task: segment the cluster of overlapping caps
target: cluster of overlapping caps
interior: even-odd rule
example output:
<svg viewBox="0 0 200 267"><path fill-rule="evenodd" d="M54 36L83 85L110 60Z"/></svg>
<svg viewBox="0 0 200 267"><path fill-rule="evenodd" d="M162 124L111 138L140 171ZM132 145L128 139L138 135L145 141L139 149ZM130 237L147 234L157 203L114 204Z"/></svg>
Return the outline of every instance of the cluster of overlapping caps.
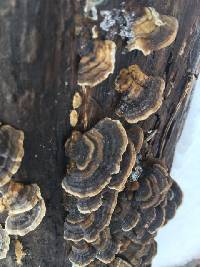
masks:
<svg viewBox="0 0 200 267"><path fill-rule="evenodd" d="M120 120L114 120L110 118L106 118L100 121L91 129L84 133L75 130L65 144L65 148L68 159L67 173L62 184L67 196L67 214L64 226L64 238L72 245L69 254L69 259L74 266L111 266L115 267L144 266L150 265L157 249L155 237L159 228L167 223L174 215L182 200L182 193L176 182L171 178L165 165L159 160L153 158L149 159L142 159L140 152L144 138L143 130L136 123L146 119L160 108L162 103L165 84L164 80L159 77L146 76L136 64L122 70L116 80L115 89L119 95L119 101L115 111L116 115L131 124L126 130ZM169 45L174 41L178 27L178 21L172 17L159 15L153 8L143 8L143 13L133 24L133 37L128 43L128 50L139 49L146 55L154 50L158 50ZM89 90L107 78L114 71L116 46L112 40L101 40L94 38L92 50L81 57L79 65L78 80L79 85L84 86Z"/></svg>
<svg viewBox="0 0 200 267"><path fill-rule="evenodd" d="M42 220L45 215L46 210L44 201L40 193L40 189L37 184L31 184L27 185L14 181L12 178L19 168L24 155L23 140L24 142L24 133L8 125L1 125L0 128L0 213L3 213L5 218L5 229L0 224L0 259L5 258L9 249L10 241L9 235L18 235L23 236L31 231L35 230Z"/></svg>
<svg viewBox="0 0 200 267"><path fill-rule="evenodd" d="M68 194L68 213L64 227L64 238L71 241L72 248L69 257L70 261L76 265L81 266L108 266L119 266L142 266L146 264L150 264L152 259L156 252L156 244L154 238L159 228L168 222L175 214L177 208L180 204L182 199L182 193L175 181L171 178L165 166L159 160L153 159L148 159L144 161L137 160L137 158L143 143L143 130L137 126L132 126L127 132L119 121L106 118L96 124L94 128L83 134L75 131L66 143L66 152L71 160L67 170L67 174L63 181L63 187ZM142 169L137 182L134 178L134 170L139 167Z"/></svg>

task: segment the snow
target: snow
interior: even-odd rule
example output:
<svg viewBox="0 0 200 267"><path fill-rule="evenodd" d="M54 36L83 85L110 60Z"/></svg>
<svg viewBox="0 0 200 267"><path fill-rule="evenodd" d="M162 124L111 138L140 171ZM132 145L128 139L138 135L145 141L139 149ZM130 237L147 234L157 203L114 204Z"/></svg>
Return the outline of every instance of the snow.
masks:
<svg viewBox="0 0 200 267"><path fill-rule="evenodd" d="M158 246L158 253L153 262L153 267L172 267L179 266L188 262L195 258L200 258L200 90L200 78L195 88L187 119L180 139L177 145L171 173L172 177L179 183L184 193L184 200L182 205L177 212L176 217L167 225L161 229L157 236Z"/></svg>

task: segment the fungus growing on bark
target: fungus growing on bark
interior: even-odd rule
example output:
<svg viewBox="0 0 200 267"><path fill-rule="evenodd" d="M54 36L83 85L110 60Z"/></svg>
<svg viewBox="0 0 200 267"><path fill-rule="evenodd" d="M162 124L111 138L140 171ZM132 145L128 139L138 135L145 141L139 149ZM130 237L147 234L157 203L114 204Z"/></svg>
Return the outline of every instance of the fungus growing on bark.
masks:
<svg viewBox="0 0 200 267"><path fill-rule="evenodd" d="M11 177L16 173L21 164L22 159L24 154L23 144L24 136L23 132L15 129L12 127L8 125L2 125L4 126L0 126L0 186L3 186L10 181Z"/></svg>
<svg viewBox="0 0 200 267"><path fill-rule="evenodd" d="M96 211L89 214L82 214L79 222L77 223L70 221L69 220L67 216L64 227L64 237L66 240L70 240L76 242L82 240L84 240L88 242L92 242L96 240L97 239L100 232L105 229L105 227L109 225L111 220L111 218L117 203L117 197L118 193L116 191L112 190L108 190L103 194L103 198L102 200L103 202L101 207Z"/></svg>
<svg viewBox="0 0 200 267"><path fill-rule="evenodd" d="M99 209L99 208L102 204L103 203L102 200L102 193L99 193L99 194L93 197L83 198L78 199L77 206L79 211L84 214L90 213Z"/></svg>
<svg viewBox="0 0 200 267"><path fill-rule="evenodd" d="M113 215L110 227L112 235L120 239L123 245L123 251L126 246L126 242L124 238L132 241L137 244L145 244L156 235L158 229L164 225L167 221L167 209L169 213L168 218L173 217L178 206L171 204L177 202L179 204L181 203L182 195L180 188L176 184L169 175L167 170L164 166L160 164L158 160L150 159L142 162L142 173L138 181L139 185L131 190L130 184L135 182L128 182L126 188L123 192L119 193L117 206ZM173 191L176 191L175 195L177 200L175 202L175 197L173 197ZM170 204L169 200L170 198L172 201Z"/></svg>
<svg viewBox="0 0 200 267"><path fill-rule="evenodd" d="M120 245L121 245L119 241L113 239L110 233L110 230L107 226L99 235L99 237L93 244L97 251L96 258L105 264L109 264L110 263L114 260L115 256L119 251L120 249Z"/></svg>
<svg viewBox="0 0 200 267"><path fill-rule="evenodd" d="M7 210L10 214L16 214L25 212L33 208L41 197L40 190L40 189L36 184L26 185L14 181L10 181L10 182L0 188L0 192L2 196L0 199L0 207L1 213L3 210Z"/></svg>
<svg viewBox="0 0 200 267"><path fill-rule="evenodd" d="M67 169L67 174L64 179L62 185L66 192L80 198L92 197L100 193L109 183L113 174L119 173L121 160L128 143L126 132L122 125L119 121L106 118L97 123L95 127L83 134L75 132L70 139L67 140L66 145L66 153L69 157L71 161L71 166Z"/></svg>
<svg viewBox="0 0 200 267"><path fill-rule="evenodd" d="M2 259L6 258L7 253L9 249L10 242L10 238L7 232L3 229L1 225L0 226L0 259Z"/></svg>
<svg viewBox="0 0 200 267"><path fill-rule="evenodd" d="M43 199L40 199L34 207L30 210L22 213L9 215L6 220L5 223L5 229L9 235L16 235L23 236L32 231L36 229L41 222L44 216L45 216L46 210L45 204Z"/></svg>
<svg viewBox="0 0 200 267"><path fill-rule="evenodd" d="M175 40L177 34L178 28L178 23L177 19L171 16L161 15L152 7L143 7L143 15L135 20L132 25L133 38L129 39L128 43L127 48L130 51L137 49L142 51L144 55L148 55L153 51L159 50L168 46Z"/></svg>
<svg viewBox="0 0 200 267"><path fill-rule="evenodd" d="M165 224L175 216L177 208L181 205L183 196L183 194L178 184L174 181L173 181L172 185L168 193L167 198L167 202L165 206L165 214L166 212L165 220L164 224Z"/></svg>
<svg viewBox="0 0 200 267"><path fill-rule="evenodd" d="M129 139L129 142L126 150L124 154L123 155L122 160L120 165L120 169L119 173L112 175L112 178L108 186L110 187L108 188L114 189L118 191L122 191L124 188L128 178L130 175L135 164L136 158L136 154L135 149L133 144Z"/></svg>
<svg viewBox="0 0 200 267"><path fill-rule="evenodd" d="M96 255L96 251L95 248L86 242L82 240L82 241L75 243L73 243L72 248L72 249L69 255L69 259L71 263L75 264L75 266L87 266L93 261L94 261Z"/></svg>
<svg viewBox="0 0 200 267"><path fill-rule="evenodd" d="M145 7L139 4L134 3L132 6L122 1L120 9L114 8L111 11L107 10L103 10L99 12L103 19L100 24L100 28L107 33L106 35L108 39L111 38L113 39L116 34L120 36L123 40L127 41L127 50L130 51L137 49L143 52L144 55L147 55L154 51L159 50L168 46L175 40L177 34L178 28L178 23L177 19L171 16L161 15L152 7Z"/></svg>
<svg viewBox="0 0 200 267"><path fill-rule="evenodd" d="M79 64L78 75L78 84L84 86L88 86L93 87L100 83L106 79L108 78L109 74L113 73L115 64L115 58L116 46L114 42L109 40L102 41L100 40L94 40L93 49L86 55L82 57Z"/></svg>
<svg viewBox="0 0 200 267"><path fill-rule="evenodd" d="M117 240L113 240L110 234L110 232L109 228L105 228L104 230L100 232L99 236L94 242L90 243L88 243L82 240L83 241L76 242L72 244L72 249L69 256L70 261L77 266L88 266L88 264L95 261L95 260L99 260L100 261L102 265L111 263L114 259L116 254L119 252L120 248L120 244Z"/></svg>
<svg viewBox="0 0 200 267"><path fill-rule="evenodd" d="M82 98L79 92L76 92L73 97L73 102L72 103L73 109L76 109L80 107L82 103Z"/></svg>
<svg viewBox="0 0 200 267"><path fill-rule="evenodd" d="M70 113L70 124L73 128L74 127L77 125L78 121L78 114L76 110L74 108Z"/></svg>
<svg viewBox="0 0 200 267"><path fill-rule="evenodd" d="M127 69L122 69L119 76L116 81L116 89L121 95L119 103L116 109L116 113L119 117L123 117L128 123L136 123L143 120L147 119L151 115L155 113L160 107L162 103L163 97L163 93L165 86L164 80L159 77L148 76L142 72L138 65L132 65Z"/></svg>

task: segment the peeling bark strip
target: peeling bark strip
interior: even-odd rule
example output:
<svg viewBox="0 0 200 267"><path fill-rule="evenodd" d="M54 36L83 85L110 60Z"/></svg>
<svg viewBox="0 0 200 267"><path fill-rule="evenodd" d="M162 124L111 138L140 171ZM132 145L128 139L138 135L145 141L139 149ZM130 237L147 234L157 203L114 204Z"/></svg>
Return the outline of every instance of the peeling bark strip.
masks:
<svg viewBox="0 0 200 267"><path fill-rule="evenodd" d="M65 172L64 151L64 142L71 132L70 115L74 93L78 91L77 80L78 49L76 51L75 23L74 21L84 8L84 1L56 0L43 1L39 0L26 1L20 0L1 0L0 5L0 121L23 130L25 134L25 157L21 168L15 177L18 181L38 184L45 199L47 209L47 213L40 227L33 233L21 238L26 256L22 261L24 266L60 266L70 266L66 256L66 243L63 239L63 232L64 212L61 182ZM140 52L136 50L122 56L119 50L116 58L117 62L114 74L108 79L89 92L79 90L82 95L83 117L79 118L77 129L88 129L95 125L97 121L111 114L118 100L114 90L114 80L121 69L133 64L141 65L143 71L149 75L162 77L165 81L164 101L160 110L144 122L140 123L145 133L146 146L143 153L148 156L157 156L165 160L167 166L171 167L176 142L182 128L190 97L192 88L199 71L199 67L200 34L199 1L195 0L175 1L177 0L161 1L144 0L139 2L147 6L152 6L162 14L175 16L179 22L179 29L177 37L173 45L163 50L158 51L146 57ZM11 250L7 258L1 261L1 267L16 266L14 240L11 240ZM122 1L108 1L102 6L104 10L111 10ZM120 40L116 46L121 47ZM135 3L131 0L130 7ZM80 120L84 117L84 123Z"/></svg>

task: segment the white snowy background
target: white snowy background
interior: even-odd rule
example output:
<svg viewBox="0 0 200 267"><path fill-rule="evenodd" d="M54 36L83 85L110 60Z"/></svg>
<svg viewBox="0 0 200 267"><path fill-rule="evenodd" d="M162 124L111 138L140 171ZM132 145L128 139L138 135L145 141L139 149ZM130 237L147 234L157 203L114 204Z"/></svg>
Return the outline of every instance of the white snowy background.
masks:
<svg viewBox="0 0 200 267"><path fill-rule="evenodd" d="M179 183L184 193L184 200L175 217L168 225L161 229L157 237L158 245L158 253L153 262L153 267L171 267L180 266L194 259L200 259L200 79L199 79L193 93L192 101L183 131L176 148L175 156L171 173L172 177Z"/></svg>

